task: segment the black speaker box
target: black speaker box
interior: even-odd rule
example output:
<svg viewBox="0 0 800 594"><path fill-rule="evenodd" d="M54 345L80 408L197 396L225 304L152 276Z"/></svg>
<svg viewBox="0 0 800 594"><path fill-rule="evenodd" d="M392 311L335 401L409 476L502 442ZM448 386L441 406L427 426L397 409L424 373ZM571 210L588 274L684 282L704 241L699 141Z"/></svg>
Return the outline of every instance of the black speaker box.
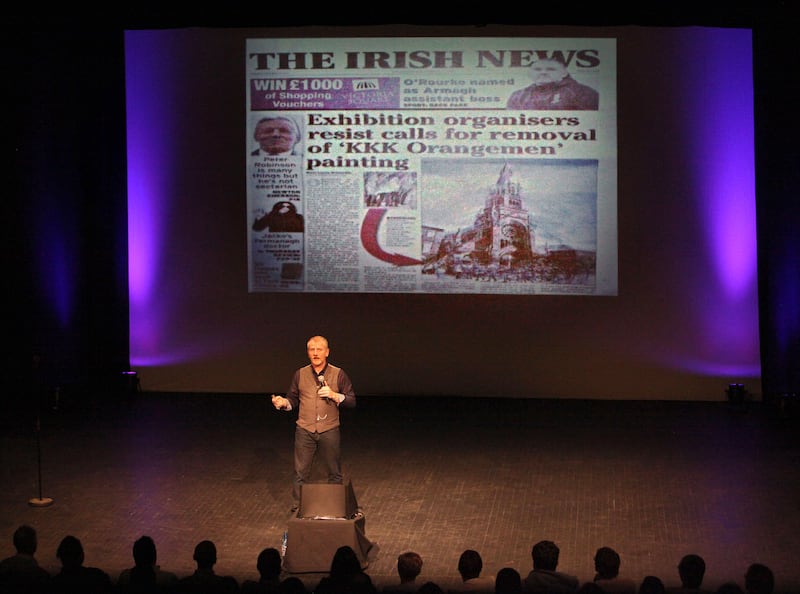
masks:
<svg viewBox="0 0 800 594"><path fill-rule="evenodd" d="M341 519L352 518L356 513L358 507L351 482L349 481L345 484L307 483L302 485L300 492L300 503L297 517L307 519Z"/></svg>

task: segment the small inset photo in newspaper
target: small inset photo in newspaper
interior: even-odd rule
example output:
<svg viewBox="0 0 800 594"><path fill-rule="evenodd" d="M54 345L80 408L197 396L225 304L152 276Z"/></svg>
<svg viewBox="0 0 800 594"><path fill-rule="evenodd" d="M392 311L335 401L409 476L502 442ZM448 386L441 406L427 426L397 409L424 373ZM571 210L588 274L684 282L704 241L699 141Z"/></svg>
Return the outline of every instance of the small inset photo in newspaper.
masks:
<svg viewBox="0 0 800 594"><path fill-rule="evenodd" d="M364 203L365 207L403 208L416 210L417 206L417 181L416 172L366 172L364 176Z"/></svg>
<svg viewBox="0 0 800 594"><path fill-rule="evenodd" d="M283 200L275 203L268 212L261 212L257 214L252 226L252 231L287 232L304 232L304 216L298 212L297 207L292 201L287 200Z"/></svg>

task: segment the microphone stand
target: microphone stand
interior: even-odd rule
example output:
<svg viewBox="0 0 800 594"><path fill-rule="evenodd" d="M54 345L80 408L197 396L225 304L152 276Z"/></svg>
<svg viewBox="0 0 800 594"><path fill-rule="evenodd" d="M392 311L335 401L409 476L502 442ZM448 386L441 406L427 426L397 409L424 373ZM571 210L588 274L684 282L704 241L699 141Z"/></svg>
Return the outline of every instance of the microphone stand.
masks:
<svg viewBox="0 0 800 594"><path fill-rule="evenodd" d="M28 503L34 507L46 507L52 505L54 501L52 498L47 497L43 497L42 490L42 478L41 455L40 421L39 414L37 411L36 426L37 458L38 480L38 489L39 497L31 498Z"/></svg>
<svg viewBox="0 0 800 594"><path fill-rule="evenodd" d="M48 497L43 497L42 484L41 427L41 390L37 390L37 402L35 428L37 452L38 493L38 497L31 498L28 502L30 506L37 507L46 507L53 504L53 499Z"/></svg>

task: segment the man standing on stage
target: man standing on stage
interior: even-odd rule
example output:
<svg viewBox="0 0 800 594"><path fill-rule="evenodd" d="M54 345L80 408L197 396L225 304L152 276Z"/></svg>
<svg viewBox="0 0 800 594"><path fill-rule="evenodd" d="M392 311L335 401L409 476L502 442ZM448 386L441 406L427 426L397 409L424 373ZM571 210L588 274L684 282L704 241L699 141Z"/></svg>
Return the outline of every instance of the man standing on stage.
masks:
<svg viewBox="0 0 800 594"><path fill-rule="evenodd" d="M322 336L314 336L307 341L307 352L310 363L295 372L286 397L272 395L272 405L279 410L298 410L295 432L294 451L294 480L292 493L293 499L292 513L298 509L301 487L310 477L315 456L319 454L320 462L327 473L329 484L343 484L340 456L340 407L351 408L356 406L356 398L350 379L344 370L328 363L329 347L327 339Z"/></svg>

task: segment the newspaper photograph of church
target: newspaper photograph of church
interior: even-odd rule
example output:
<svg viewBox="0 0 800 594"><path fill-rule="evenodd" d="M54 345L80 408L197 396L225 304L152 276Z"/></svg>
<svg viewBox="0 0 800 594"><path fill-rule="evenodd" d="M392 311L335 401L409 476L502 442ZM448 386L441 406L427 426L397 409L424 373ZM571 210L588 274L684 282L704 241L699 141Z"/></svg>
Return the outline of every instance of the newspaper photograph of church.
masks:
<svg viewBox="0 0 800 594"><path fill-rule="evenodd" d="M423 274L435 276L489 282L515 282L593 286L595 281L596 263L596 250L579 249L563 243L546 244L537 249L534 224L529 210L523 202L520 183L513 181L513 169L507 162L502 168L496 183L490 188L483 208L478 211L471 226L453 231L423 225L422 234Z"/></svg>

